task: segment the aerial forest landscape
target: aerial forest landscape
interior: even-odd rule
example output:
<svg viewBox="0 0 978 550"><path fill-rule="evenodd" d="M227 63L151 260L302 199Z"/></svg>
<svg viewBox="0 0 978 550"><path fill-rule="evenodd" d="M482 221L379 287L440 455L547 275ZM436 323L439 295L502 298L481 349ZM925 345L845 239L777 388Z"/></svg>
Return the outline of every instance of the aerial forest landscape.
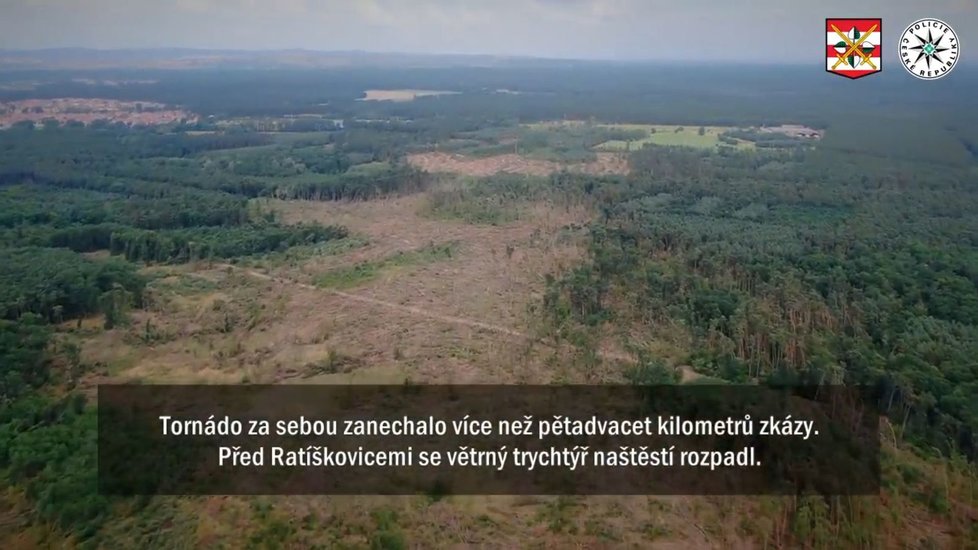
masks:
<svg viewBox="0 0 978 550"><path fill-rule="evenodd" d="M963 64L939 82L916 82L893 60L883 73L853 82L824 73L816 66L563 59L541 57L207 50L0 50L0 548L975 548L978 542L978 72ZM426 384L841 385L868 387L880 414L881 488L876 496L522 496L429 494L412 496L108 496L97 491L97 387L106 384Z"/></svg>

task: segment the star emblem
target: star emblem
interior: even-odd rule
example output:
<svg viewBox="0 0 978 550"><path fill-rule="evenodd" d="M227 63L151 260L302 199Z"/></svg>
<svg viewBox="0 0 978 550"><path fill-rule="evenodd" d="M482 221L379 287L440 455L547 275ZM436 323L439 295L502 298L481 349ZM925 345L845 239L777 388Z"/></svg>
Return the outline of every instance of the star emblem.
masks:
<svg viewBox="0 0 978 550"><path fill-rule="evenodd" d="M942 35L935 40L933 36L932 30L928 29L927 35L926 39L916 34L912 35L917 39L919 44L908 49L920 51L914 63L918 63L923 58L929 70L931 66L931 59L935 59L938 62L945 63L940 54L951 49L947 47L941 47L941 43L946 35Z"/></svg>
<svg viewBox="0 0 978 550"><path fill-rule="evenodd" d="M918 20L912 23L905 28L900 41L900 58L904 67L912 76L924 80L933 80L945 77L954 67L958 59L959 44L957 36L953 28L939 19L928 18Z"/></svg>

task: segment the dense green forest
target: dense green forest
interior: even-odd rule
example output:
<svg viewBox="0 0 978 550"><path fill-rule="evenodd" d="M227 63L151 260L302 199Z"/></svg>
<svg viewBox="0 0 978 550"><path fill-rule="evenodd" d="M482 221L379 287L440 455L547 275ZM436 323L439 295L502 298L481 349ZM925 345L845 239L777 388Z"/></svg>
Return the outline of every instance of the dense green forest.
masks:
<svg viewBox="0 0 978 550"><path fill-rule="evenodd" d="M95 415L81 394L71 392L82 368L77 345L55 339L55 326L100 314L107 329L126 324L131 310L142 306L147 279L138 272L142 264L227 260L342 239L349 233L338 225L283 225L272 210L264 210L248 202L255 197L301 198L321 200L360 199L424 188L424 175L398 162L388 143L355 133L339 138L327 132L309 141L278 143L266 134L239 132L193 135L174 129L129 128L121 125L46 124L42 129L21 124L0 133L0 441L0 466L5 484L20 488L36 507L37 516L84 540L93 536L110 515L111 501L96 494ZM110 258L85 253L108 251Z"/></svg>
<svg viewBox="0 0 978 550"><path fill-rule="evenodd" d="M512 120L597 119L609 122L724 125L802 123L824 128L830 121L863 113L882 115L954 106L940 114L945 121L974 129L975 100L972 93L978 76L967 68L956 70L955 79L927 89L909 85L913 78L899 71L888 71L844 88L806 65L768 67L744 65L703 65L677 74L677 67L642 63L567 62L522 67L340 68L330 71L289 69L258 71L235 69L199 71L109 70L73 73L62 71L19 71L0 74L0 81L37 82L31 89L0 89L0 101L36 97L99 97L138 101L149 100L184 106L194 112L221 117L320 113L332 118L435 121L443 125L485 127ZM406 89L454 90L465 93L401 103L357 101L367 89ZM84 83L78 78L134 82L126 85ZM844 101L853 97L872 98L855 108Z"/></svg>
<svg viewBox="0 0 978 550"><path fill-rule="evenodd" d="M417 190L423 186L423 176L405 165L388 162L381 170L363 174L356 165L394 160L410 137L404 137L405 132L355 129L338 137L326 133L326 142L313 146L302 144L270 145L268 135L256 133L228 133L192 135L181 132L167 133L115 125L104 127L50 126L38 131L22 125L0 133L0 184L41 183L51 187L105 192L156 199L165 197L174 202L196 203L192 210L209 211L208 205L238 199L254 197L356 199L402 190ZM182 209L174 209L175 216L182 216ZM200 191L188 195L188 188Z"/></svg>
<svg viewBox="0 0 978 550"><path fill-rule="evenodd" d="M546 306L551 322L569 337L577 327L635 328L647 334L677 322L691 334L693 346L684 360L703 373L736 382L759 381L856 384L874 386L881 408L911 439L946 454L961 453L973 459L978 451L978 407L972 398L978 388L978 220L973 216L978 200L971 167L932 166L854 155L843 157L830 149L716 154L683 149L647 148L632 154L633 176L604 182L594 190L603 216L592 227L590 261L553 282Z"/></svg>

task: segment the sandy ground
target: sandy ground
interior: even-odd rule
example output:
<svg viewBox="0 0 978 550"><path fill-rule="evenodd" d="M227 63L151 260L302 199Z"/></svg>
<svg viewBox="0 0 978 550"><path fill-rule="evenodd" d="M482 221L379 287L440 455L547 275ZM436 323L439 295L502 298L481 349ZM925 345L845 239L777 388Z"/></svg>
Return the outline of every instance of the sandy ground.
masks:
<svg viewBox="0 0 978 550"><path fill-rule="evenodd" d="M619 174L628 174L628 162L622 155L614 153L598 153L596 162L565 164L545 160L531 159L514 154L507 154L480 158L436 152L409 155L408 162L420 169L433 173L453 173L474 176L486 176L498 173L514 173L541 176L564 170L596 175Z"/></svg>
<svg viewBox="0 0 978 550"><path fill-rule="evenodd" d="M362 101L386 101L403 102L412 101L421 97L457 94L461 92L450 91L428 90L400 89L398 90L365 90L365 98L361 98Z"/></svg>

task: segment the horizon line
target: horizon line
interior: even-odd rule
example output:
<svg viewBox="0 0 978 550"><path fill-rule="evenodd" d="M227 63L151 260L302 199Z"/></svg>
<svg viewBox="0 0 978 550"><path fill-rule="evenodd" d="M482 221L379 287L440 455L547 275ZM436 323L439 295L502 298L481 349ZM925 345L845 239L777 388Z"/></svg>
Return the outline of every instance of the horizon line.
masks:
<svg viewBox="0 0 978 550"><path fill-rule="evenodd" d="M174 52L199 53L211 53L215 52L245 54L301 53L331 55L344 54L386 56L408 56L440 58L484 58L506 60L544 61L567 62L641 64L665 64L669 65L693 63L702 64L731 64L777 66L806 65L811 63L807 60L787 61L782 60L770 61L739 59L671 59L655 58L573 57L545 56L526 54L479 53L449 52L423 52L357 49L266 48L207 48L180 46L136 47L119 47L107 48L84 46L57 46L38 48L0 48L0 54L21 54L62 52L131 53Z"/></svg>
<svg viewBox="0 0 978 550"><path fill-rule="evenodd" d="M813 64L820 64L821 59L787 60L780 59L768 60L719 58L671 59L656 58L566 57L552 57L520 54L441 52L437 53L404 51L353 49L270 48L266 49L231 48L207 48L176 46L106 48L83 46L59 46L39 48L0 48L0 55L25 55L64 52L106 54L117 53L165 53L202 54L215 53L249 55L274 54L348 55L468 59L476 60L519 61L545 63L569 63L619 65L655 65L664 66L687 65L714 66L795 67L807 67ZM71 67L54 67L43 63L28 66L13 64L0 59L0 71L43 70L73 70ZM91 67L80 67L74 70L143 69L165 69L160 67L126 66L125 60L118 60L119 66ZM899 56L889 55L883 58L888 64L899 64ZM306 67L319 70L348 69L351 65L332 67ZM191 68L173 67L165 70L200 70L214 67L199 67ZM973 63L959 63L966 68L973 68ZM289 62L281 62L282 68L289 67Z"/></svg>

